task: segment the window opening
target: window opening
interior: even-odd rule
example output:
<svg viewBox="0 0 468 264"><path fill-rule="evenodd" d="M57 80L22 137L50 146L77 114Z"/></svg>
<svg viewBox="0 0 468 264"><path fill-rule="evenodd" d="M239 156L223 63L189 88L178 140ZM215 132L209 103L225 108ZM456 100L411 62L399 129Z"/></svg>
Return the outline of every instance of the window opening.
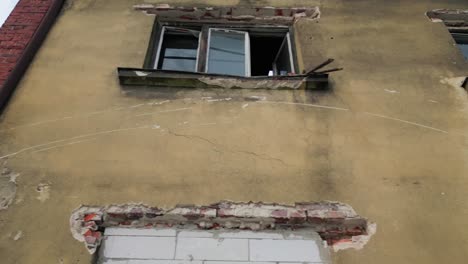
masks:
<svg viewBox="0 0 468 264"><path fill-rule="evenodd" d="M168 70L191 71L196 71L197 68L200 32L198 31L187 29L171 27L163 27L161 34L159 50L156 61L157 63L155 68L159 69Z"/></svg>
<svg viewBox="0 0 468 264"><path fill-rule="evenodd" d="M157 47L154 51L156 55L152 67L156 69L195 72L202 72L247 77L256 76L290 75L295 73L293 47L288 28L269 28L248 26L244 27L217 28L206 25L192 26L186 28L167 26L161 26Z"/></svg>
<svg viewBox="0 0 468 264"><path fill-rule="evenodd" d="M275 60L277 54L280 49L283 42L283 36L269 36L250 34L251 58L251 76L268 76L271 70L273 72L273 63Z"/></svg>

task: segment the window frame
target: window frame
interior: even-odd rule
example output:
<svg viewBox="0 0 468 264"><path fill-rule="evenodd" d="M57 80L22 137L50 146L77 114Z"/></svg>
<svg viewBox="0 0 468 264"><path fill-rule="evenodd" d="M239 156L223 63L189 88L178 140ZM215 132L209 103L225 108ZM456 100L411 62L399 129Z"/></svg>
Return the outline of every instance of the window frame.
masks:
<svg viewBox="0 0 468 264"><path fill-rule="evenodd" d="M294 60L293 56L291 43L290 36L289 32L287 32L285 38L281 46L276 55L272 66L275 77L276 76L280 75L278 72L277 62L281 53L281 52L284 47L285 43L287 43L288 47L289 60L291 67L292 73L296 73L295 69Z"/></svg>
<svg viewBox="0 0 468 264"><path fill-rule="evenodd" d="M164 42L164 39L167 29L182 29L187 30L187 29L179 27L167 26L162 26L162 28L159 37L158 45L156 50L156 54L155 58L153 62L153 69L157 69L159 63L161 52L162 46ZM201 32L202 31L198 31L198 44L196 56L195 66L194 71L198 71L198 63L200 50Z"/></svg>
<svg viewBox="0 0 468 264"><path fill-rule="evenodd" d="M245 53L244 72L244 77L250 77L251 75L251 64L250 59L251 61L250 48L250 40L249 33L245 31L240 31L223 28L211 27L209 27L208 32L208 37L206 43L207 43L206 54L206 60L204 73L208 73L210 51L211 41L211 37L212 31L218 31L228 33L244 34L244 49Z"/></svg>
<svg viewBox="0 0 468 264"><path fill-rule="evenodd" d="M246 48L246 54L249 53L248 59L246 59L248 66L248 75L246 69L246 73L243 77L251 77L250 46L250 34L261 35L282 35L287 36L289 43L289 50L292 69L294 74L299 74L300 70L299 66L295 38L294 25L269 25L246 23L209 23L170 21L159 20L156 16L154 23L144 63L142 68L157 70L157 63L159 59L159 55L163 40L163 35L166 27L172 27L188 29L193 29L200 32L199 39L199 43L197 52L196 69L194 72L201 73L207 73L209 46L209 37L211 29L216 29L247 32L246 36L249 40L245 42Z"/></svg>

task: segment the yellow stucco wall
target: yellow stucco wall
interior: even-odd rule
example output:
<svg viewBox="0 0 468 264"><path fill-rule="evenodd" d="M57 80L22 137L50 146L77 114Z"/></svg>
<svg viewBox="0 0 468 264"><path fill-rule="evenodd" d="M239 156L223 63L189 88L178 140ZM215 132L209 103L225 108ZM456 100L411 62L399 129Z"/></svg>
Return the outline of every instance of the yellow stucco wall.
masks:
<svg viewBox="0 0 468 264"><path fill-rule="evenodd" d="M332 89L323 92L250 90L182 90L122 89L117 82L116 66L140 67L143 62L154 18L132 9L133 4L158 1L100 0L71 0L58 19L4 112L0 124L0 156L8 156L6 166L19 174L16 202L8 209L0 212L0 263L87 263L91 260L82 243L74 240L69 231L68 219L72 210L81 204L104 205L112 203L141 202L156 206L172 206L179 203L206 204L223 200L292 203L298 201L335 200L350 204L362 215L377 223L378 231L364 249L343 251L333 255L334 263L464 263L468 257L468 202L468 99L466 91L452 84L453 78L468 75L468 66L443 24L430 22L425 15L426 11L436 8L468 8L466 1L412 1L403 5L387 1L257 1L260 6L319 6L322 13L319 23L303 21L297 23L296 31L305 68L330 57L346 70L332 74ZM255 1L214 1L202 1L208 5L246 5ZM45 194L35 191L40 183L50 186ZM264 102L249 102L248 96L266 97ZM20 230L24 236L15 241L11 238ZM190 5L195 1L180 1L172 5ZM232 98L211 103L206 97L213 99Z"/></svg>

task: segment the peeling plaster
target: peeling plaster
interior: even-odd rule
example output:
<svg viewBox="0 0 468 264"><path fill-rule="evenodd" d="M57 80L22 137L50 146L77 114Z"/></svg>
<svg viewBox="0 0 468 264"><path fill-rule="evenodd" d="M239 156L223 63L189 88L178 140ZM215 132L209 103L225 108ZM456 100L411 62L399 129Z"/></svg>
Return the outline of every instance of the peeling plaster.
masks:
<svg viewBox="0 0 468 264"><path fill-rule="evenodd" d="M267 88L272 89L282 89L286 88L295 89L299 89L304 83L305 79L295 80L284 80L286 81L278 80L250 80L246 79L224 78L219 78L203 77L197 79L204 83L209 85L218 86L231 89L232 88L258 89L263 89Z"/></svg>
<svg viewBox="0 0 468 264"><path fill-rule="evenodd" d="M36 187L36 191L40 194L36 197L39 201L44 202L50 198L50 184L46 183L41 183Z"/></svg>
<svg viewBox="0 0 468 264"><path fill-rule="evenodd" d="M23 237L23 233L20 229L20 232L19 230L13 238L14 241L16 241L22 238Z"/></svg>
<svg viewBox="0 0 468 264"><path fill-rule="evenodd" d="M246 22L254 21L260 23L264 22L279 23L293 23L299 19L306 19L312 21L320 20L321 13L319 7L306 7L284 8L267 6L265 7L192 7L175 7L168 4L159 4L155 5L149 4L140 4L138 5L134 5L134 9L141 11L149 15L156 15L161 18L166 19L188 20L192 21L196 20L200 21L211 20L209 21L217 20L235 22L237 21Z"/></svg>
<svg viewBox="0 0 468 264"><path fill-rule="evenodd" d="M453 87L457 88L461 88L464 82L467 77L463 77L465 76L461 77L447 78L442 78L440 81L440 83L445 84L447 84Z"/></svg>
<svg viewBox="0 0 468 264"><path fill-rule="evenodd" d="M21 174L12 172L9 168L6 167L6 163L5 161L1 167L0 174L0 210L3 210L8 208L13 202L15 198L17 189L16 178Z"/></svg>

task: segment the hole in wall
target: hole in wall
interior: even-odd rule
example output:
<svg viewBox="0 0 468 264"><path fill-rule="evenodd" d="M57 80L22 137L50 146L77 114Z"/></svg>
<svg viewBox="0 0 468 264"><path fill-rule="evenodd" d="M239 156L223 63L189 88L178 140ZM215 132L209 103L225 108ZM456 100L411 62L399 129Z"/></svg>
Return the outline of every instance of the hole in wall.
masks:
<svg viewBox="0 0 468 264"><path fill-rule="evenodd" d="M107 228L129 228L152 229L150 230L173 228L180 230L209 230L213 231L226 230L236 231L245 230L256 232L290 232L294 231L303 232L315 232L326 245L336 251L349 248L360 249L365 245L376 231L376 224L358 215L351 206L337 202L315 202L297 203L293 205L270 204L258 202L241 203L226 201L205 206L181 205L171 209L163 209L140 204L109 205L100 207L94 206L81 206L74 211L70 218L71 231L74 238L84 243L90 253L94 253L99 249Z"/></svg>

